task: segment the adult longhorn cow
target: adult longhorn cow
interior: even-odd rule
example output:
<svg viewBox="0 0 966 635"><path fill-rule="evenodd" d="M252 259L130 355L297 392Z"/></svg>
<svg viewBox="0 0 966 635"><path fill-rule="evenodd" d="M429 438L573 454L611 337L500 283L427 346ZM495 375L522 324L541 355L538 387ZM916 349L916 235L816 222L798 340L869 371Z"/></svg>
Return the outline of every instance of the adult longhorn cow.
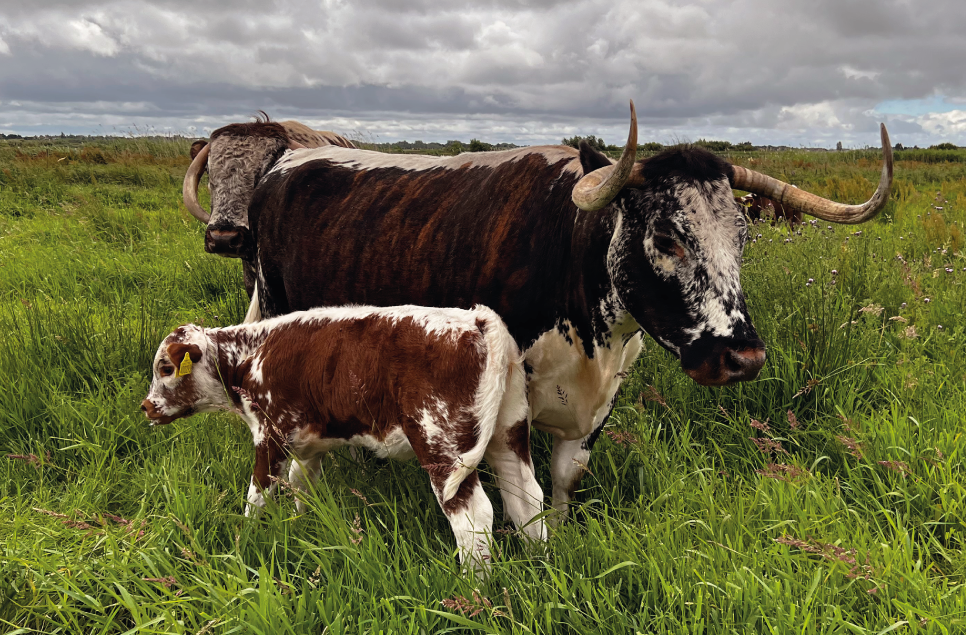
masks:
<svg viewBox="0 0 966 635"><path fill-rule="evenodd" d="M756 378L765 361L765 348L748 315L739 278L742 251L748 235L746 217L733 199L732 187L761 193L783 204L835 223L858 223L873 217L887 201L892 177L891 148L883 126L884 165L879 186L870 201L857 206L836 203L727 162L698 147L675 147L647 160L636 161L637 122L631 102L631 127L622 158L616 163L589 147L544 146L441 158L328 148L290 151L263 177L252 198L249 213L258 287L249 318L270 317L315 306L353 303L386 306L401 304L465 308L481 302L498 311L525 355L532 426L555 435L551 466L554 506L565 511L627 371L641 350L644 331L679 358L683 370L701 385L718 386Z"/></svg>
<svg viewBox="0 0 966 635"><path fill-rule="evenodd" d="M191 146L191 163L183 182L183 200L190 213L200 221L207 224L204 249L209 253L230 257L237 257L248 248L244 241L249 237L248 206L253 191L259 180L285 151L290 149L332 146L355 148L352 142L333 132L314 130L296 121L272 122L265 113L253 123L239 123L227 125L212 132L210 142L196 141ZM208 214L199 203L198 190L200 178L208 170L213 213ZM251 262L242 262L246 289L249 296L253 295L255 279Z"/></svg>

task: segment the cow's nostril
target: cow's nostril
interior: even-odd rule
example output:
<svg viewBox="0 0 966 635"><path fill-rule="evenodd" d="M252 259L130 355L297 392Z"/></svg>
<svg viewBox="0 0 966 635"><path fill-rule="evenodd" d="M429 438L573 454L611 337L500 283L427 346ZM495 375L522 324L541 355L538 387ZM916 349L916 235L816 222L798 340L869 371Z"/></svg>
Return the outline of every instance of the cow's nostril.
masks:
<svg viewBox="0 0 966 635"><path fill-rule="evenodd" d="M735 351L729 349L723 354L725 368L732 373L739 373L743 371L746 365L744 359Z"/></svg>

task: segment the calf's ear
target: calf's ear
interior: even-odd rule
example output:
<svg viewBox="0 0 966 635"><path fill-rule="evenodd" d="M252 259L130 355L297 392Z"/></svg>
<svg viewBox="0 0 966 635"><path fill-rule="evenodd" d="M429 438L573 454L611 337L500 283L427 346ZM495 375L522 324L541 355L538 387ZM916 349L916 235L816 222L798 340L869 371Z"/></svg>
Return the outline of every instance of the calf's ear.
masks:
<svg viewBox="0 0 966 635"><path fill-rule="evenodd" d="M190 373L191 365L201 360L202 356L201 350L196 344L174 343L168 345L166 353L173 364L179 368L179 376L185 375ZM189 361L186 365L185 361L186 356Z"/></svg>

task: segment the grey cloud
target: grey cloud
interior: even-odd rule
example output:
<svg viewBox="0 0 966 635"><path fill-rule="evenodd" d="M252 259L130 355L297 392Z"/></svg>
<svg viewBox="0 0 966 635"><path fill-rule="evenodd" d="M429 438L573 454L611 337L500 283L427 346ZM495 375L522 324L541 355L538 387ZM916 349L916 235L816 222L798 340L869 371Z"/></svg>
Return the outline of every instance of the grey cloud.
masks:
<svg viewBox="0 0 966 635"><path fill-rule="evenodd" d="M881 101L946 95L951 102L966 100L966 75L959 70L966 48L961 36L966 20L952 0L912 3L899 0L798 0L780 3L763 0L679 3L668 0L470 1L444 4L422 0L189 2L185 0L47 0L38 4L1 0L0 5L0 117L6 130L60 124L65 103L83 124L128 116L174 128L220 121L264 109L281 116L364 125L380 131L420 131L447 136L433 121L464 129L463 121L484 127L471 136L517 135L517 139L555 141L560 130L625 132L628 98L636 101L642 125L655 135L795 140L803 144L839 138L875 143L875 115L870 112ZM966 143L960 120L951 116L914 119L895 116L892 123L924 143L930 135L950 135Z"/></svg>

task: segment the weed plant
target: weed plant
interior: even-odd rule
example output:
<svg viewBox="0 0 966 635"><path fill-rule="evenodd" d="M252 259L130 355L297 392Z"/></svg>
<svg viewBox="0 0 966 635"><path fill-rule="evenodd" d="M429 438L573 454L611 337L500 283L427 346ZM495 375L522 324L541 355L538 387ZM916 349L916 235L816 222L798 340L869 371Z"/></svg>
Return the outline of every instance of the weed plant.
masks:
<svg viewBox="0 0 966 635"><path fill-rule="evenodd" d="M303 516L284 493L257 521L240 515L253 459L249 430L231 415L204 415L150 429L139 411L156 346L170 329L186 321L222 326L242 320L247 303L238 262L203 253L203 229L179 203L188 142L123 140L83 147L0 142L0 566L0 624L13 633L677 633L956 633L966 631L966 509L963 446L966 376L964 224L966 217L966 165L958 152L897 152L895 195L880 220L858 226L756 224L744 257L743 282L753 319L768 346L768 361L759 380L723 389L700 388L681 372L676 361L649 339L589 464L571 521L552 532L545 554L528 548L511 530L497 531L498 558L487 576L461 574L451 533L419 465L333 455ZM735 153L728 158L842 201L859 202L872 193L879 174L877 153ZM548 492L550 439L537 432L533 443L539 478Z"/></svg>

